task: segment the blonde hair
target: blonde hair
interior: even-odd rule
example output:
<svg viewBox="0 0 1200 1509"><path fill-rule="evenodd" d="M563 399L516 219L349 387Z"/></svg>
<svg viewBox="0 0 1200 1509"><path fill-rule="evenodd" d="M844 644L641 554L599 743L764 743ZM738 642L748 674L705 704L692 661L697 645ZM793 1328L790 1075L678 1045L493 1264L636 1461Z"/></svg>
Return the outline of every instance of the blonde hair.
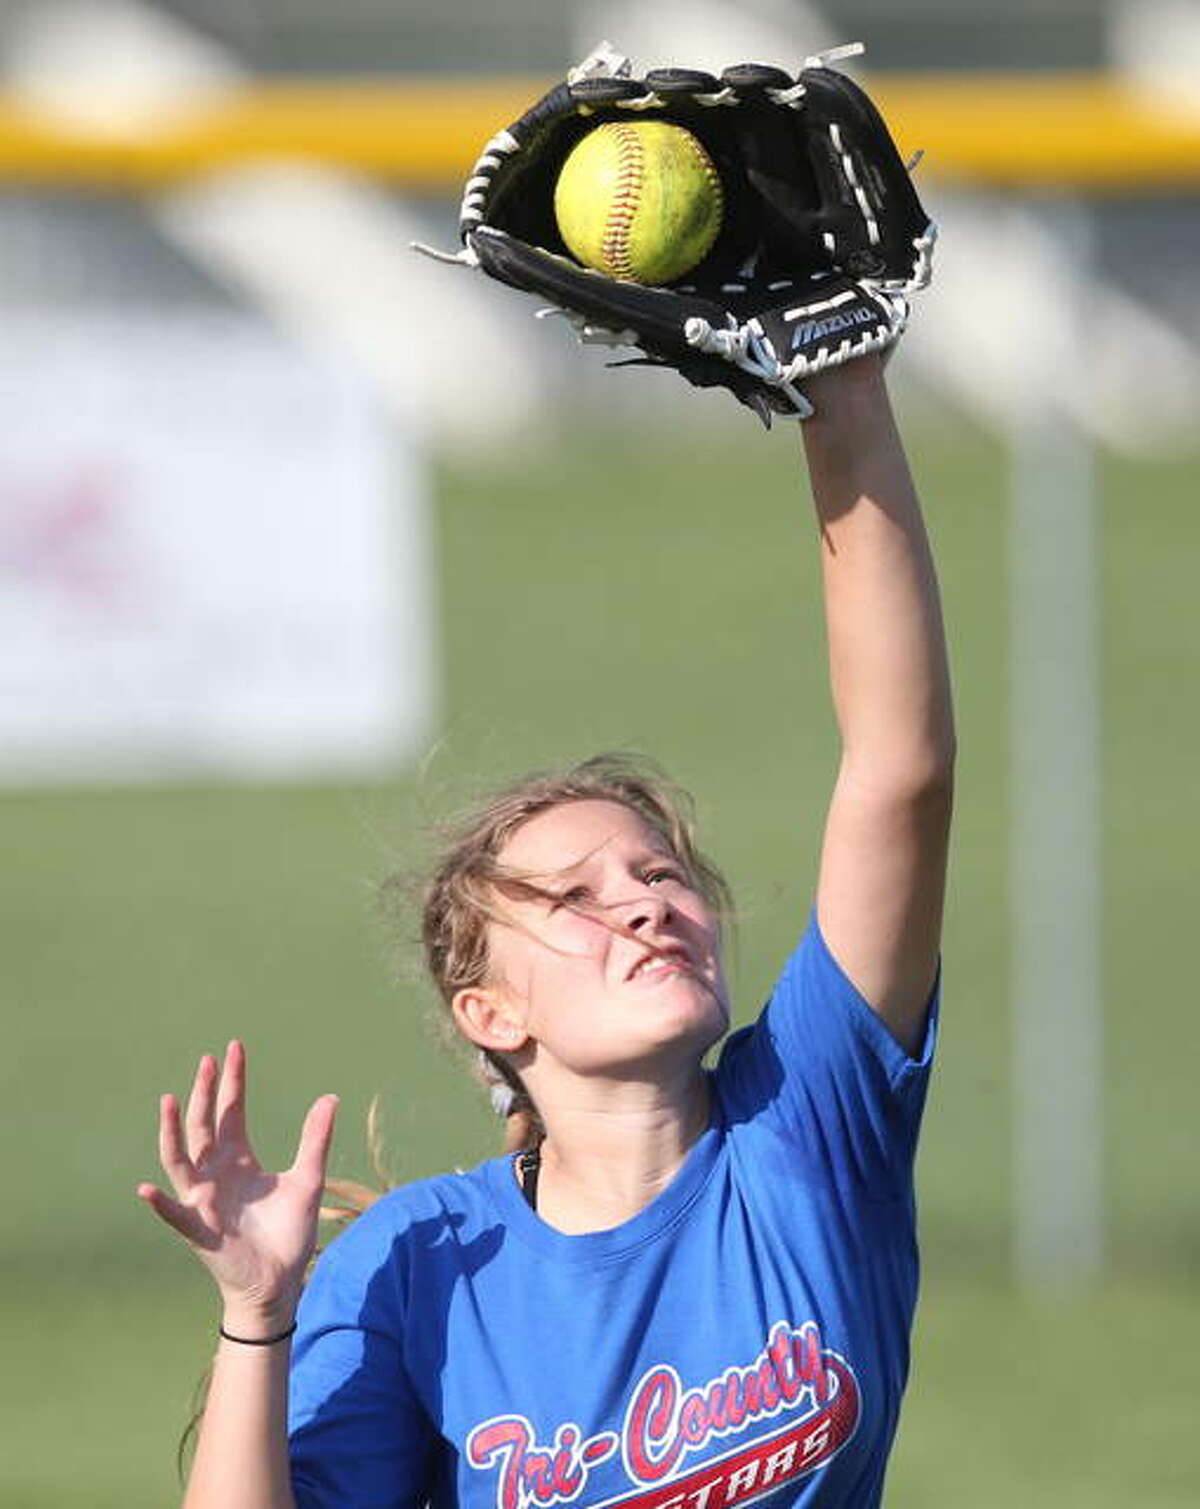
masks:
<svg viewBox="0 0 1200 1509"><path fill-rule="evenodd" d="M460 989L484 983L489 974L488 923L504 919L497 907L497 897L541 894L528 878L501 864L499 855L520 826L551 808L578 801L609 801L627 807L666 843L690 881L724 926L732 914L730 891L719 869L698 849L694 832L694 808L690 796L650 761L624 752L596 756L561 771L536 773L503 790L445 828L444 851L425 888L422 900L422 932L427 968L446 1007ZM490 1092L495 1108L506 1117L506 1151L536 1147L544 1134L535 1108L514 1067L502 1055L477 1053L474 1072Z"/></svg>

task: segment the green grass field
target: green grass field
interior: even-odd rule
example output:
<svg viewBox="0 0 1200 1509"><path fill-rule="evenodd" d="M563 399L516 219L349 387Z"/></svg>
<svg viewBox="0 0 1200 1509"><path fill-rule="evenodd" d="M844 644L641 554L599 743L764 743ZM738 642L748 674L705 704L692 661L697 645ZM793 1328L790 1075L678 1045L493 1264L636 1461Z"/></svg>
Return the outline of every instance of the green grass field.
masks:
<svg viewBox="0 0 1200 1509"><path fill-rule="evenodd" d="M0 1422L0 1505L14 1509L151 1509L175 1498L174 1450L216 1316L203 1278L133 1198L134 1184L154 1172L154 1102L160 1089L183 1087L196 1054L239 1032L252 1053L254 1120L264 1157L283 1159L304 1104L329 1087L344 1095L336 1171L363 1175L365 1105L379 1092L392 1171L398 1181L492 1153L498 1129L436 1034L432 1001L415 974L411 916L387 924L375 913L374 884L389 868L419 865L429 823L501 777L613 746L650 751L697 794L708 846L726 867L741 905L733 970L742 1016L752 1013L807 909L834 749L822 660L812 526L790 429L762 438L748 417L705 436L588 431L497 462L440 467L436 481L444 692L443 736L421 775L374 786L10 794L1 799L6 1110ZM1200 1502L1200 1201L1196 1201L1198 1016L1194 1004L1200 645L1193 580L1200 541L1196 458L1103 468L1105 875L1111 1264L1098 1289L1032 1302L1010 1285L1004 610L1004 454L970 427L914 415L910 440L941 564L954 656L961 742L959 813L946 944L945 1032L920 1162L926 1277L910 1393L887 1500L896 1509L1113 1509L1130 1504L1178 1509Z"/></svg>

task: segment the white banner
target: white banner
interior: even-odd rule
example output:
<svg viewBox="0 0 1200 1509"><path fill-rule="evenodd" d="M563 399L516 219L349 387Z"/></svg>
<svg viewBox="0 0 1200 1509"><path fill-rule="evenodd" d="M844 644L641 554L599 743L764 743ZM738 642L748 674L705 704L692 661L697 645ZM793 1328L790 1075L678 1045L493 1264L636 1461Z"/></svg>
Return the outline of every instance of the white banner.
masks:
<svg viewBox="0 0 1200 1509"><path fill-rule="evenodd" d="M361 378L327 356L241 316L85 317L48 314L7 322L0 357L0 778L15 783L155 780L216 775L260 779L385 772L418 753L432 730L431 576L425 479L418 458Z"/></svg>

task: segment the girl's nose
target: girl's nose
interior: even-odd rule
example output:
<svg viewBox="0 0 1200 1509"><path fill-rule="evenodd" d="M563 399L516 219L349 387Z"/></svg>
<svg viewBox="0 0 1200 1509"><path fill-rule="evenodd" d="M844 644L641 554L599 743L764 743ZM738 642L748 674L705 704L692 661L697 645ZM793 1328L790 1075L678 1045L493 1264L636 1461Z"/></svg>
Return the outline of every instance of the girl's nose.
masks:
<svg viewBox="0 0 1200 1509"><path fill-rule="evenodd" d="M670 905L666 898L654 890L648 890L629 903L625 917L626 926L633 931L639 931L651 927L661 926L672 914Z"/></svg>

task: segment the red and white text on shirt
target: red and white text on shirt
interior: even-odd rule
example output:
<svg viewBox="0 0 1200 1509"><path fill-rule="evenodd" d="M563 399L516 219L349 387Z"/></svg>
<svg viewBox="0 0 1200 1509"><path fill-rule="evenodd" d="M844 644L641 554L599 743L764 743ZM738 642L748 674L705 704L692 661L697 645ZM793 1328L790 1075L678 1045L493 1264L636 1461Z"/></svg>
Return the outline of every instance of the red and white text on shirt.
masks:
<svg viewBox="0 0 1200 1509"><path fill-rule="evenodd" d="M518 1415L497 1416L476 1427L467 1438L467 1458L476 1469L498 1468L496 1509L544 1509L576 1499L585 1488L590 1471L620 1450L628 1476L640 1488L607 1501L624 1509L734 1509L778 1488L828 1461L853 1434L861 1408L855 1374L839 1356L822 1348L818 1327L811 1321L796 1330L782 1322L771 1330L766 1348L749 1367L729 1369L704 1385L685 1390L676 1371L665 1364L650 1368L635 1385L620 1434L608 1430L586 1438L575 1423L560 1425L550 1446L539 1444L528 1420ZM676 1472L684 1459L718 1439L785 1412L792 1416L786 1424L681 1478Z"/></svg>

